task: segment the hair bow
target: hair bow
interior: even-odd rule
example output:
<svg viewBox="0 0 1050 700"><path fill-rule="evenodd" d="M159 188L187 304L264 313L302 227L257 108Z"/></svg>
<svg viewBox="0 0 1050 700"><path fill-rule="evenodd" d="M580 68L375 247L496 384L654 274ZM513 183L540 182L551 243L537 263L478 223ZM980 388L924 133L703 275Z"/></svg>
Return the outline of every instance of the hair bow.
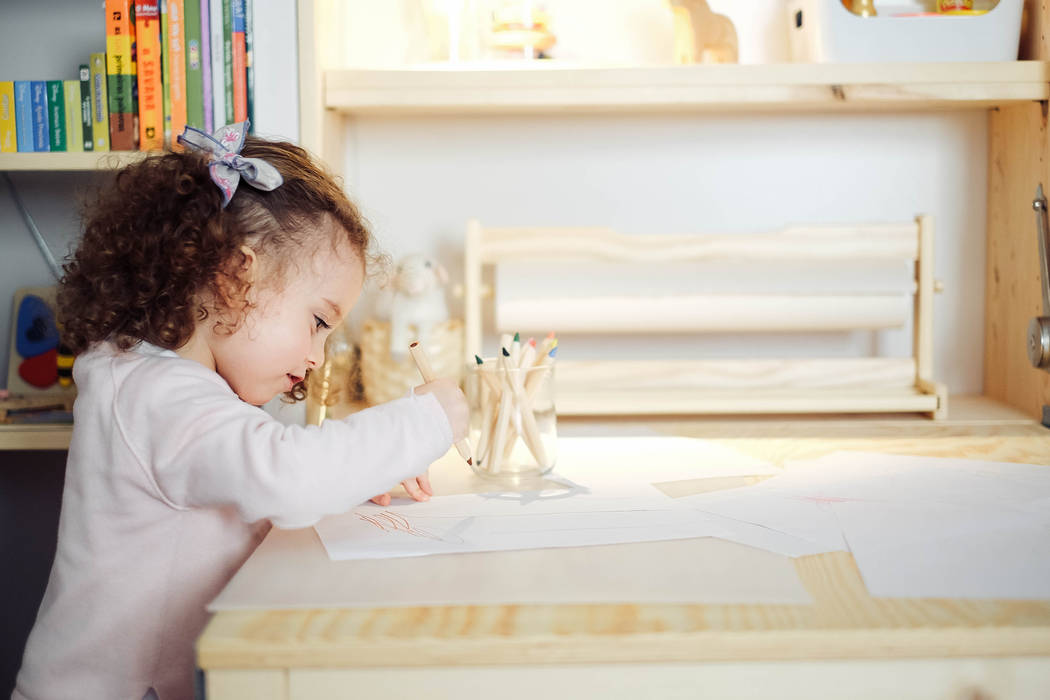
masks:
<svg viewBox="0 0 1050 700"><path fill-rule="evenodd" d="M240 155L250 122L245 121L235 124L227 125L220 128L211 135L187 125L177 140L183 145L209 153L214 156L208 163L211 178L221 190L224 198L222 208L226 207L236 190L241 178L257 189L268 191L275 189L283 183L283 179L277 169L264 160L257 158L247 158Z"/></svg>

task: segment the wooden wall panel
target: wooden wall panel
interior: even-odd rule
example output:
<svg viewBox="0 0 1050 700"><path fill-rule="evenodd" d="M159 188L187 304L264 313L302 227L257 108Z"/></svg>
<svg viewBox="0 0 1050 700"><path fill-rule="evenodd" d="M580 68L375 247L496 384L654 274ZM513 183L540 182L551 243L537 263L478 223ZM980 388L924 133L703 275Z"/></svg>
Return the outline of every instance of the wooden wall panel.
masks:
<svg viewBox="0 0 1050 700"><path fill-rule="evenodd" d="M1014 406L1035 418L1041 418L1042 404L1050 404L1050 373L1033 368L1028 361L1026 346L1027 327L1032 316L1042 315L1041 279L1034 211L1031 205L1037 184L1043 183L1045 190L1050 190L1047 161L1047 123L1045 102L991 110L989 120L989 140L985 336L984 394Z"/></svg>

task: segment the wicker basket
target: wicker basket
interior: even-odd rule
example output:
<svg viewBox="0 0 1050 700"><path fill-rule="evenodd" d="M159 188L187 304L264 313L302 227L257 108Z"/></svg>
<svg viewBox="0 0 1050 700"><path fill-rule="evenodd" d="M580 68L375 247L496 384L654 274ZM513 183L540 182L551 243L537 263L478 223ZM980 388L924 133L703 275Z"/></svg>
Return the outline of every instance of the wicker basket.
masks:
<svg viewBox="0 0 1050 700"><path fill-rule="evenodd" d="M399 361L395 360L390 353L390 322L370 319L364 322L361 331L360 352L361 374L365 399L371 406L404 396L410 388L422 383L421 376L406 348L405 357ZM430 357L436 375L462 381L464 363L463 338L463 322L459 319L451 319L435 326L424 340L425 348Z"/></svg>

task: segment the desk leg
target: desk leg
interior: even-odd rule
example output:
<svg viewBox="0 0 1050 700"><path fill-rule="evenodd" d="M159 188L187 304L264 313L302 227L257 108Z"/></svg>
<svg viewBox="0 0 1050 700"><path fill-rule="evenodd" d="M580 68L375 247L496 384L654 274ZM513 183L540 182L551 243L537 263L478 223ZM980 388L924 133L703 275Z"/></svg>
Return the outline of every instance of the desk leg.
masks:
<svg viewBox="0 0 1050 700"><path fill-rule="evenodd" d="M205 673L206 700L288 700L289 696L288 672L284 670L251 669L244 670L216 669Z"/></svg>

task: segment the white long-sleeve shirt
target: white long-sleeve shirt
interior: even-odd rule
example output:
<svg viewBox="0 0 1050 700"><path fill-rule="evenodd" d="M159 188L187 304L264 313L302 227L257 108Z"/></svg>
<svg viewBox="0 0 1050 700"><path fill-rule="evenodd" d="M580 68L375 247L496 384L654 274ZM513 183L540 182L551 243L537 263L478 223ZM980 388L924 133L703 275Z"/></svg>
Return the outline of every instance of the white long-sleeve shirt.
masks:
<svg viewBox="0 0 1050 700"><path fill-rule="evenodd" d="M217 373L172 352L144 344L127 353L103 342L76 359L74 377L78 390L63 496L56 557L18 677L13 700L140 700L152 686L161 700L193 698L194 643L207 621L205 605L216 596L271 526L291 528L310 526L325 515L344 511L423 471L448 450L453 436L447 418L433 394L411 395L319 426L285 426L260 409L243 402Z"/></svg>

